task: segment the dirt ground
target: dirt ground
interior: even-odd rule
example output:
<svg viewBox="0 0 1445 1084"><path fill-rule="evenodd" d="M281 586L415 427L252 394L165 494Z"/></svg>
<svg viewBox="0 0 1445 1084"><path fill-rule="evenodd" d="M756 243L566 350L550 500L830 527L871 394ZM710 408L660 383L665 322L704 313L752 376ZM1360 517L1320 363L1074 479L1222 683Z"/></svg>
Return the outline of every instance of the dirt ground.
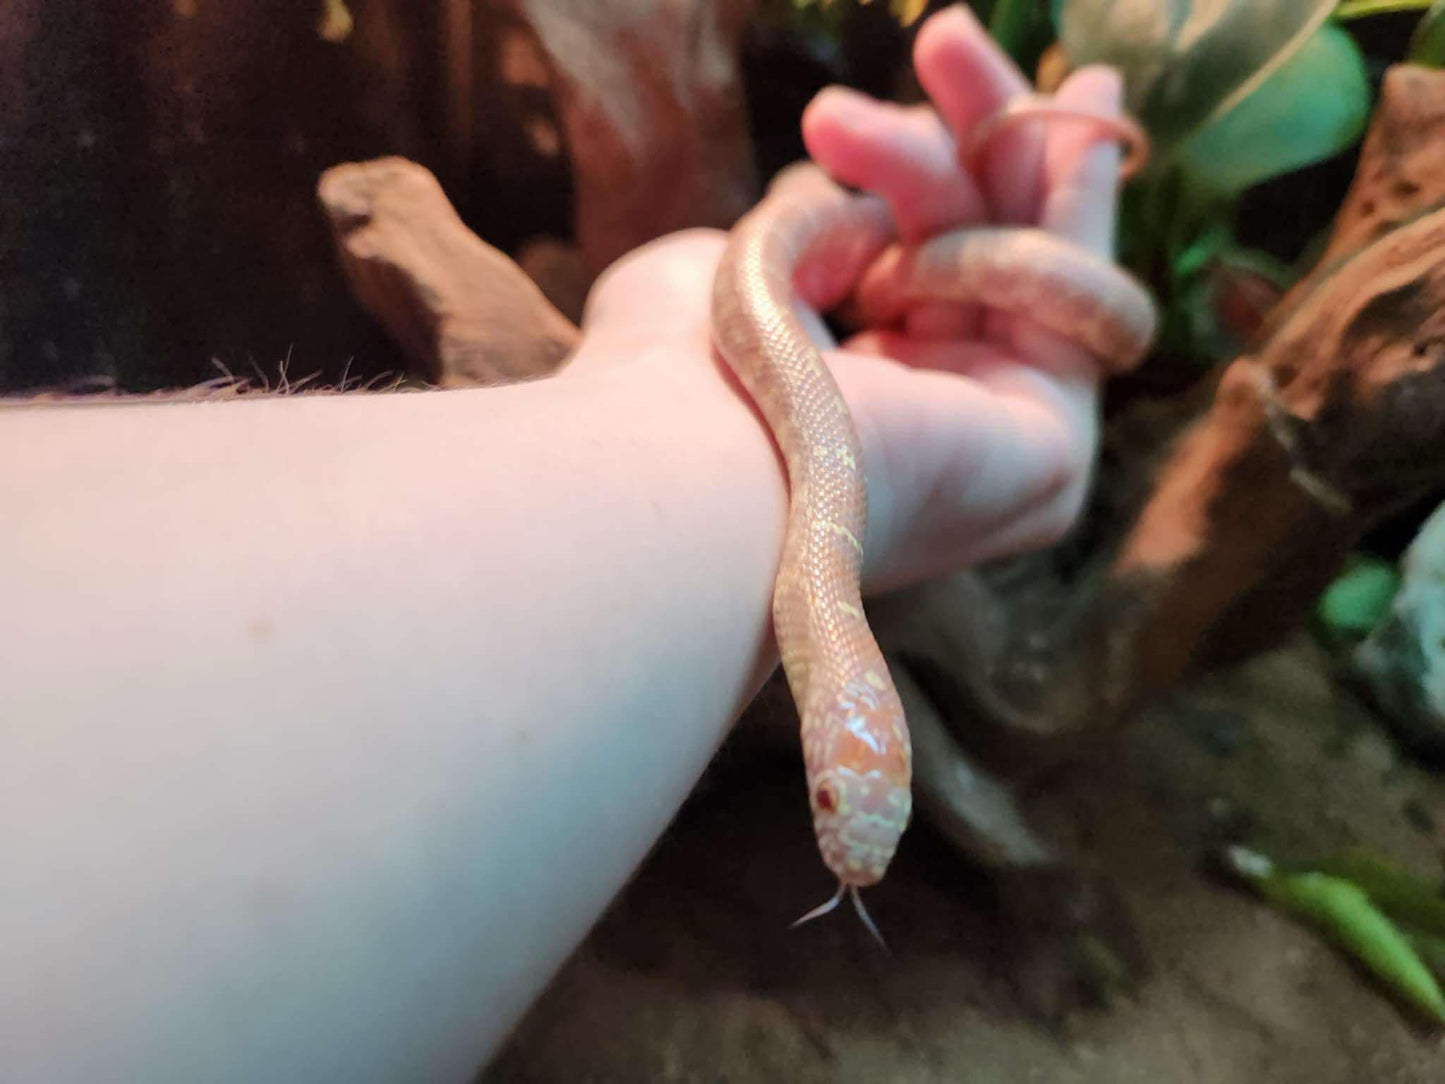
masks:
<svg viewBox="0 0 1445 1084"><path fill-rule="evenodd" d="M847 911L790 932L787 924L832 890L812 847L798 765L736 749L725 752L636 878L549 988L481 1082L829 1082L1015 1084L1418 1084L1445 1081L1445 1046L1324 941L1212 874L1205 856L1227 831L1281 857L1314 855L1354 841L1378 849L1422 872L1438 872L1445 838L1445 782L1404 760L1367 710L1330 683L1321 653L1302 638L1289 647L1181 692L1073 769L1036 787L1027 804L1037 824L1071 843L1118 904L1104 937L1135 969L1120 982L1087 985L1102 996L1080 999L1077 977L1109 972L1070 939L1023 922L994 883L961 861L923 826L911 830L886 882L866 896L892 952L886 955Z"/></svg>

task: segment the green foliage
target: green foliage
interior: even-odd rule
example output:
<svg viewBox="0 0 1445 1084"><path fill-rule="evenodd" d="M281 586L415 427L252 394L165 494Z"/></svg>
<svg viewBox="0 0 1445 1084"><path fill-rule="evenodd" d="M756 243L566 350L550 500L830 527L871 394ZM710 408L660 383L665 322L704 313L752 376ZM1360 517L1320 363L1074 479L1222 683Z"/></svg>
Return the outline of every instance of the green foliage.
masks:
<svg viewBox="0 0 1445 1084"><path fill-rule="evenodd" d="M1400 574L1394 564L1363 555L1355 555L1320 597L1316 606L1316 617L1328 641L1348 643L1364 638L1388 612L1400 585Z"/></svg>
<svg viewBox="0 0 1445 1084"><path fill-rule="evenodd" d="M1072 64L1107 63L1119 68L1125 79L1127 108L1147 126L1155 146L1157 170L1172 164L1174 153L1185 140L1251 95L1313 36L1328 17L1335 0L1253 0L1246 4L1206 4L1198 0L1063 0L1058 15L1059 39Z"/></svg>
<svg viewBox="0 0 1445 1084"><path fill-rule="evenodd" d="M1331 157L1356 142L1364 130L1369 111L1370 91L1363 57L1353 39L1338 26L1326 25L1307 39L1299 49L1235 107L1199 129L1178 148L1179 166L1201 189L1232 197L1266 180Z"/></svg>
<svg viewBox="0 0 1445 1084"><path fill-rule="evenodd" d="M1328 21L1335 0L1254 0L1247 4L1204 5L1201 0L1052 0L1060 39L1072 66L1103 62L1119 68L1125 79L1127 108L1147 127L1153 144L1152 162L1125 194L1121 208L1121 259L1155 286L1164 314L1160 346L1169 353L1209 363L1239 346L1218 316L1218 278L1244 269L1285 285L1290 271L1239 245L1233 231L1233 211L1240 195L1254 186L1339 153L1359 140L1371 105L1364 60L1350 35Z"/></svg>
<svg viewBox="0 0 1445 1084"><path fill-rule="evenodd" d="M1435 0L1421 18L1412 37L1406 57L1410 62L1433 68L1445 67L1445 0Z"/></svg>
<svg viewBox="0 0 1445 1084"><path fill-rule="evenodd" d="M1355 848L1313 864L1316 871L1351 881L1366 892L1373 902L1397 922L1409 927L1411 931L1445 944L1445 887L1439 878L1422 878L1375 854Z"/></svg>
<svg viewBox="0 0 1445 1084"><path fill-rule="evenodd" d="M1345 21L1368 16L1426 9L1432 0L1342 0L1335 11L1335 19Z"/></svg>
<svg viewBox="0 0 1445 1084"><path fill-rule="evenodd" d="M991 37L1025 70L1032 68L1041 52L1053 38L1053 23L1048 9L1038 0L996 0L989 12L987 25Z"/></svg>
<svg viewBox="0 0 1445 1084"><path fill-rule="evenodd" d="M1445 999L1436 980L1411 943L1410 937L1393 923L1364 889L1352 881L1317 871L1291 872L1279 870L1269 858L1240 848L1231 848L1226 857L1230 870L1248 882L1273 906L1307 921L1352 956L1398 996L1436 1024L1445 1025Z"/></svg>
<svg viewBox="0 0 1445 1084"><path fill-rule="evenodd" d="M1406 930L1405 934L1412 948L1434 975L1439 976L1445 975L1445 938L1419 932Z"/></svg>

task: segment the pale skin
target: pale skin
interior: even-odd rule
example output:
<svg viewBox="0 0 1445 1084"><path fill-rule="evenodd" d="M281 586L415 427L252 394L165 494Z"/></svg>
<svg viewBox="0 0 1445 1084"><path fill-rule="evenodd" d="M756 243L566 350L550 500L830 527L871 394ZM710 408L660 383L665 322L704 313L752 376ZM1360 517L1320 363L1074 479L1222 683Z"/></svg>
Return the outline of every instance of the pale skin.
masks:
<svg viewBox="0 0 1445 1084"><path fill-rule="evenodd" d="M722 235L698 230L650 244L614 266L593 291L578 358L553 382L484 391L14 410L0 415L0 508L0 712L0 1060L9 1081L464 1080L495 1048L654 843L775 661L768 608L785 515L785 480L766 430L710 349L706 308ZM1024 326L939 309L914 315L905 331L861 336L828 356L860 427L871 499L865 585L873 590L1055 540L1078 514L1095 452L1098 370L1084 353ZM953 140L1026 86L962 8L932 18L918 38L916 68L938 111L897 109L834 90L819 97L804 121L811 156L839 179L880 193L914 237L963 221L1038 222L1105 252L1111 236L1116 152L1066 129L1013 131L997 142L976 178L958 167ZM1109 72L1084 71L1060 91L1060 101L1111 109L1118 85ZM777 899L780 924L817 900ZM837 284L804 283L815 300Z"/></svg>

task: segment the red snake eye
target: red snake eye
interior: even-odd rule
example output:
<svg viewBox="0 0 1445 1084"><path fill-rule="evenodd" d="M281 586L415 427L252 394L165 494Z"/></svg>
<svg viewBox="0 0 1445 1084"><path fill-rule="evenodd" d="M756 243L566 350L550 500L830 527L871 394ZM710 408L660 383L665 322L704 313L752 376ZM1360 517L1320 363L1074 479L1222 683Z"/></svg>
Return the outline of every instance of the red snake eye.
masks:
<svg viewBox="0 0 1445 1084"><path fill-rule="evenodd" d="M835 795L831 787L825 785L818 787L815 793L815 802L820 809L826 812L832 812L836 810L837 803Z"/></svg>

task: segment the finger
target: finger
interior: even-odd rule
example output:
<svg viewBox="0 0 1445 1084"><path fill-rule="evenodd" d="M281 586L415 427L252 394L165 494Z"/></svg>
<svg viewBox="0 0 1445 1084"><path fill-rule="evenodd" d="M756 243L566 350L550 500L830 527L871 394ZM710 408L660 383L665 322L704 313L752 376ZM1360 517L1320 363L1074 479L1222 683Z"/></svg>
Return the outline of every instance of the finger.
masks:
<svg viewBox="0 0 1445 1084"><path fill-rule="evenodd" d="M887 201L902 239L911 242L960 223L981 221L986 215L985 201L970 177L958 168L956 143L936 112L928 107L904 107L878 101L843 87L830 87L815 97L803 114L802 130L806 148L815 162L836 181L874 194Z"/></svg>
<svg viewBox="0 0 1445 1084"><path fill-rule="evenodd" d="M1110 254L1113 247L1121 148L1091 123L1060 120L1046 123L1045 192L1040 217L1040 224L1103 255ZM1101 66L1090 66L1073 73L1059 89L1055 99L1057 106L1111 116L1119 114L1122 97L1122 80L1115 70Z"/></svg>
<svg viewBox="0 0 1445 1084"><path fill-rule="evenodd" d="M1112 253L1121 149L1090 123L1056 118L1019 126L1036 128L1045 133L1044 191L1038 216L1039 224L1104 256ZM1048 359L1056 375L1079 377L1067 383L1073 408L1080 409L1094 404L1094 382L1084 377L1097 368L1097 362L1080 347L1025 320L1000 320L998 324L1024 354L1039 359ZM1121 80L1113 70L1095 65L1072 74L1056 93L1055 104L1062 108L1112 115L1118 112L1122 95Z"/></svg>
<svg viewBox="0 0 1445 1084"><path fill-rule="evenodd" d="M987 205L969 173L959 168L955 143L936 111L930 107L905 107L877 101L855 91L835 86L818 94L803 116L803 135L811 158L836 181L879 195L888 205L902 240L910 243L962 224L981 221L987 216ZM926 338L956 338L975 333L981 320L977 307L952 304L919 306L904 316L909 333Z"/></svg>
<svg viewBox="0 0 1445 1084"><path fill-rule="evenodd" d="M989 142L980 162L967 161L976 127L1012 100L1029 92L1031 85L1009 58L1001 51L967 5L957 5L932 16L920 30L914 45L914 62L919 81L945 121L965 159L963 165L978 177L993 219L1007 223L1035 222L1043 191L1044 134L1033 125L1012 125Z"/></svg>
<svg viewBox="0 0 1445 1084"><path fill-rule="evenodd" d="M585 366L589 357L625 356L629 352L657 348L669 351L709 349L710 340L710 311L713 279L726 244L726 233L717 230L693 229L671 234L647 244L622 257L603 272L590 291L582 317L583 348L569 368Z"/></svg>

